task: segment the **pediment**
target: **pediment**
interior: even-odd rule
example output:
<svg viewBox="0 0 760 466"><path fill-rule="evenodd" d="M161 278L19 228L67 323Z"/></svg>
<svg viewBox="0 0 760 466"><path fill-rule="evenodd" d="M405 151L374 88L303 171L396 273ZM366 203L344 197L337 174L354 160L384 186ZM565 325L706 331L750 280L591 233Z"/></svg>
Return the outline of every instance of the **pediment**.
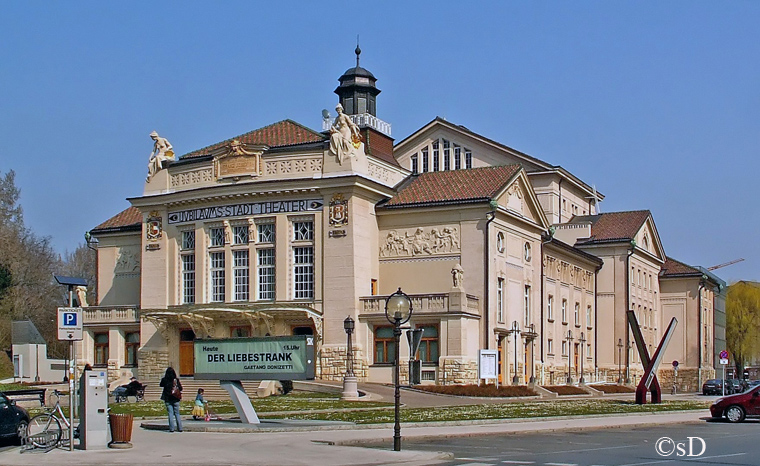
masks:
<svg viewBox="0 0 760 466"><path fill-rule="evenodd" d="M543 211L524 170L521 169L516 175L495 198L500 207L504 208L507 212L522 218L531 223L538 225L541 229L546 230L549 226L549 222Z"/></svg>
<svg viewBox="0 0 760 466"><path fill-rule="evenodd" d="M649 254L665 262L666 257L655 225L651 214L642 225L634 237L637 248L645 251Z"/></svg>

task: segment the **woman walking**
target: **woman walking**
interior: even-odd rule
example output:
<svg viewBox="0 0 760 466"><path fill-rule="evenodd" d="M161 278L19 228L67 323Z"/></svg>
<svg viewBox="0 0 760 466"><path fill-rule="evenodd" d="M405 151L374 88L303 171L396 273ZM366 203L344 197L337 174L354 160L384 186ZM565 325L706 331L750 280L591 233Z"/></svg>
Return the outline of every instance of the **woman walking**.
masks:
<svg viewBox="0 0 760 466"><path fill-rule="evenodd" d="M176 373L172 367L168 367L163 378L160 380L160 386L163 387L161 398L165 403L167 410L169 421L169 431L172 432L176 431L183 432L180 414L180 405L182 386Z"/></svg>

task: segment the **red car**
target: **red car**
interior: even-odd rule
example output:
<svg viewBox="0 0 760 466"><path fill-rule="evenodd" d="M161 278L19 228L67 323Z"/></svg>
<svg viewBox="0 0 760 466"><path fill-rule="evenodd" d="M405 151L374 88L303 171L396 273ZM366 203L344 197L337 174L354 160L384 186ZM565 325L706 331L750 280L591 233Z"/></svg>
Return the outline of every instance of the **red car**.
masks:
<svg viewBox="0 0 760 466"><path fill-rule="evenodd" d="M717 399L709 409L713 418L720 418L724 417L730 422L741 422L747 417L760 417L760 386L756 386L744 392L724 397Z"/></svg>

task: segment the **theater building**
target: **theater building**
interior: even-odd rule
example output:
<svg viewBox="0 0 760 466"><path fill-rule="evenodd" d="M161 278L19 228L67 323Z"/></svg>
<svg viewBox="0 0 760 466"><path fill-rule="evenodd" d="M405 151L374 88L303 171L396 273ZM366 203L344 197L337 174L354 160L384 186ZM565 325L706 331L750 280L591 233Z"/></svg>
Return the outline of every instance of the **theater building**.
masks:
<svg viewBox="0 0 760 466"><path fill-rule="evenodd" d="M133 372L141 379L157 379L170 364L183 376L193 376L193 342L199 339L304 334L317 337L317 377L339 381L345 373L347 343L343 323L347 316L355 320L354 371L361 381L390 382L396 351L405 362L410 356L405 337L396 349L391 325L384 316L385 298L400 288L411 297L414 310L409 326L425 329L417 358L422 360L422 383L477 383L478 349L498 349L500 381L552 383L616 379L614 346L625 333L620 311L641 303L650 343L659 338L658 276L664 257L650 215L616 245L598 240L599 218L596 205L604 196L560 166L553 166L438 117L395 145L388 124L378 117L376 77L360 65L339 77L337 118L325 118L321 133L287 119L173 158L156 134L158 156L141 195L128 198L130 207L90 230L98 249L97 305L84 309L85 337L79 350L84 362L107 368L111 379ZM635 280L642 272L641 293L620 293L620 274L629 272ZM631 238L638 245L628 258Z"/></svg>

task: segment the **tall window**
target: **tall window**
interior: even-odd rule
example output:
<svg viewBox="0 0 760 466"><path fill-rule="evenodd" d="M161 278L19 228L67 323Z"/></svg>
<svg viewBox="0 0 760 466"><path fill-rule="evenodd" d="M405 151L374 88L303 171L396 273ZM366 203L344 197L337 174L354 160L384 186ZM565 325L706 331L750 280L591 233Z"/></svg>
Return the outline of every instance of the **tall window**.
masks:
<svg viewBox="0 0 760 466"><path fill-rule="evenodd" d="M437 363L439 356L439 334L437 325L418 325L417 328L422 328L423 332L421 342L418 351L419 359L425 363Z"/></svg>
<svg viewBox="0 0 760 466"><path fill-rule="evenodd" d="M562 321L563 323L567 323L567 300L563 298L561 305Z"/></svg>
<svg viewBox="0 0 760 466"><path fill-rule="evenodd" d="M387 326L385 327L376 327L374 336L375 344L375 356L374 361L376 364L387 363L393 363L395 360L395 342L393 332L393 327Z"/></svg>
<svg viewBox="0 0 760 466"><path fill-rule="evenodd" d="M293 261L294 267L293 271L294 299L314 299L314 250L313 245L298 245L293 247ZM314 225L313 221L293 221L293 227L294 233L293 242L300 243L313 241L314 237Z"/></svg>
<svg viewBox="0 0 760 466"><path fill-rule="evenodd" d="M249 279L249 250L233 250L233 267L234 295L235 301L248 301L250 284Z"/></svg>
<svg viewBox="0 0 760 466"><path fill-rule="evenodd" d="M94 336L94 352L95 354L94 365L99 366L107 366L108 361L109 357L109 337L108 333L96 333Z"/></svg>
<svg viewBox="0 0 760 466"><path fill-rule="evenodd" d="M138 364L137 352L139 347L140 338L140 334L137 332L129 332L125 334L125 365L128 366L136 367Z"/></svg>
<svg viewBox="0 0 760 466"><path fill-rule="evenodd" d="M580 305L577 301L575 304L574 311L574 317L575 325L578 326L580 325Z"/></svg>
<svg viewBox="0 0 760 466"><path fill-rule="evenodd" d="M417 154L415 154L411 157L412 173L414 173L414 174L418 173L419 163Z"/></svg>
<svg viewBox="0 0 760 466"><path fill-rule="evenodd" d="M435 172L439 171L440 164L439 153L439 141L435 140L432 145L433 151L433 171Z"/></svg>
<svg viewBox="0 0 760 466"><path fill-rule="evenodd" d="M592 328L593 324L592 313L592 309L591 305L587 305L586 314L586 325L588 328Z"/></svg>
<svg viewBox="0 0 760 466"><path fill-rule="evenodd" d="M562 356L566 356L567 354L567 341L562 340Z"/></svg>
<svg viewBox="0 0 760 466"><path fill-rule="evenodd" d="M531 288L529 285L525 285L524 292L524 326L527 327L530 323L530 318L531 296Z"/></svg>
<svg viewBox="0 0 760 466"><path fill-rule="evenodd" d="M553 339L548 339L547 342L547 354L551 355L554 353L553 346Z"/></svg>
<svg viewBox="0 0 760 466"><path fill-rule="evenodd" d="M181 279L182 287L182 304L191 304L195 303L195 284L196 280L195 269L195 230L182 231L182 241L180 246L181 270L182 275Z"/></svg>
<svg viewBox="0 0 760 466"><path fill-rule="evenodd" d="M256 270L258 287L257 300L275 300L275 251L274 247L275 235L275 223L263 223L257 225L257 234L258 238L256 254L257 268Z"/></svg>
<svg viewBox="0 0 760 466"><path fill-rule="evenodd" d="M553 314L553 296L549 295L547 299L547 319L551 321L554 319Z"/></svg>
<svg viewBox="0 0 760 466"><path fill-rule="evenodd" d="M461 147L455 144L454 147L454 168L457 170L461 169L462 165L461 156Z"/></svg>
<svg viewBox="0 0 760 466"><path fill-rule="evenodd" d="M209 256L209 271L211 290L211 301L216 302L225 302L225 254L222 250L217 252L211 252Z"/></svg>
<svg viewBox="0 0 760 466"><path fill-rule="evenodd" d="M504 278L498 278L497 281L497 322L504 322L503 307L503 298Z"/></svg>
<svg viewBox="0 0 760 466"><path fill-rule="evenodd" d="M450 163L450 143L449 141L444 139L443 142L443 171L448 170L451 168Z"/></svg>
<svg viewBox="0 0 760 466"><path fill-rule="evenodd" d="M428 172L429 170L429 161L428 156L429 152L427 147L426 147L421 150L422 164L422 171L424 172Z"/></svg>
<svg viewBox="0 0 760 466"><path fill-rule="evenodd" d="M465 168L467 169L472 168L472 152L469 150L465 149Z"/></svg>

